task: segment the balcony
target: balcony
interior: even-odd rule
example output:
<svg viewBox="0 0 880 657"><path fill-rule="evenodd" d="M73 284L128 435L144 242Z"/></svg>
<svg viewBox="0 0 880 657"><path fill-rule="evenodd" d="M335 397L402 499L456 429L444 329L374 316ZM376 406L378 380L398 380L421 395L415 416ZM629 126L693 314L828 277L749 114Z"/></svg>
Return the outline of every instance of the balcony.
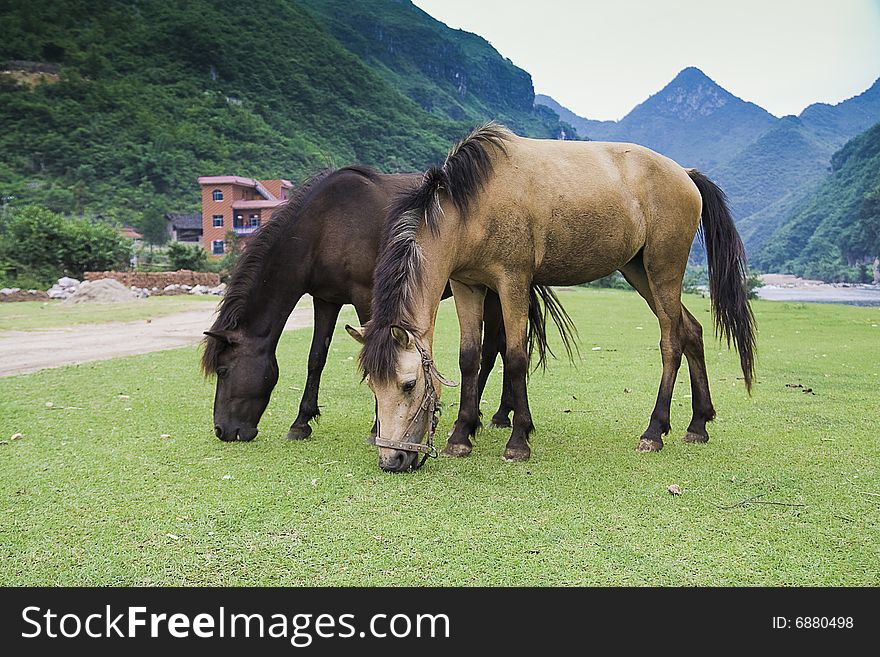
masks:
<svg viewBox="0 0 880 657"><path fill-rule="evenodd" d="M233 226L233 232L237 235L247 235L252 234L258 231L261 226L257 225L255 226Z"/></svg>

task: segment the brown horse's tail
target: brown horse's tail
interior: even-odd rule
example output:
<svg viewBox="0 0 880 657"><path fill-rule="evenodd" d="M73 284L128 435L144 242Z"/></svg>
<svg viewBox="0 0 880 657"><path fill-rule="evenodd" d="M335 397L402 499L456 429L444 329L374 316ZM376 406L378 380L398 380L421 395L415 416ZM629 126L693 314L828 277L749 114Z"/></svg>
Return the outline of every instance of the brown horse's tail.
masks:
<svg viewBox="0 0 880 657"><path fill-rule="evenodd" d="M530 360L537 350L538 359L535 368L545 368L547 354L554 356L548 342L546 326L548 316L556 325L569 360L573 362L573 352L578 351L577 342L577 329L553 290L547 286L532 284L530 288L530 298L528 316L528 348Z"/></svg>
<svg viewBox="0 0 880 657"><path fill-rule="evenodd" d="M694 169L689 169L688 174L699 190L702 200L701 231L705 246L708 260L710 291L716 333L724 337L729 347L732 341L738 350L746 387L750 394L754 376L755 320L749 302L745 283L748 273L744 247L730 214L724 192L705 175Z"/></svg>

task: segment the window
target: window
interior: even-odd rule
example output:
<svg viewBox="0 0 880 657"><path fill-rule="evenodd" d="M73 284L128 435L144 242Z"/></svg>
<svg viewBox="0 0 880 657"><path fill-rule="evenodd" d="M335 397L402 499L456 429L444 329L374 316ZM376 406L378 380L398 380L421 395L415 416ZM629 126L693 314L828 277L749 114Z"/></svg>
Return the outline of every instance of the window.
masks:
<svg viewBox="0 0 880 657"><path fill-rule="evenodd" d="M214 190L212 194L214 202L215 201L222 201L224 198L223 192L220 190Z"/></svg>
<svg viewBox="0 0 880 657"><path fill-rule="evenodd" d="M221 215L213 215L213 227L222 227L224 224L223 216Z"/></svg>
<svg viewBox="0 0 880 657"><path fill-rule="evenodd" d="M260 214L250 214L249 217L248 227L260 227Z"/></svg>
<svg viewBox="0 0 880 657"><path fill-rule="evenodd" d="M224 240L213 240L212 243L212 255L223 255L225 251L225 247Z"/></svg>

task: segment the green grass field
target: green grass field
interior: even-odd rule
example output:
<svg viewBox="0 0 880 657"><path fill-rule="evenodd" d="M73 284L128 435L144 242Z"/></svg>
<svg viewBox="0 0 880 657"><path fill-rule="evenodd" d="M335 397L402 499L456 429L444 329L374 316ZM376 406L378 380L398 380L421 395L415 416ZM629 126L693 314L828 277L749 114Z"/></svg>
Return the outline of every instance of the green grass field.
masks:
<svg viewBox="0 0 880 657"><path fill-rule="evenodd" d="M218 297L211 295L176 295L178 296L151 297L146 299L120 303L67 305L59 301L46 301L11 302L0 305L0 331L47 329L67 326L108 322L121 322L141 320L204 307L205 303L217 303Z"/></svg>
<svg viewBox="0 0 880 657"><path fill-rule="evenodd" d="M378 470L375 449L363 442L372 420L372 399L355 370L357 345L338 329L322 387L323 417L311 439L295 444L283 440L299 399L310 330L287 332L280 344L281 381L253 444L223 444L211 435L212 384L199 378L197 348L188 348L0 379L0 585L880 585L880 355L880 309L755 302L760 332L757 386L751 399L744 391L736 358L715 342L707 342L707 359L717 415L707 445L685 445L680 441L690 417L688 377L683 367L673 403L673 431L659 455L634 451L653 404L660 373L657 323L637 294L617 290L581 290L559 294L580 328L582 359L575 367L557 360L529 379L532 409L537 426L531 462L516 465L500 460L508 431L484 429L470 458L431 460L417 473L394 475ZM451 304L443 302L435 351L441 372L457 377L457 325ZM709 330L708 300L686 296L686 303ZM482 409L488 418L499 398L499 376L493 375ZM442 418L438 437L445 435L454 419L454 405ZM443 401L453 404L457 392L447 389ZM666 491L671 483L682 487L680 497Z"/></svg>

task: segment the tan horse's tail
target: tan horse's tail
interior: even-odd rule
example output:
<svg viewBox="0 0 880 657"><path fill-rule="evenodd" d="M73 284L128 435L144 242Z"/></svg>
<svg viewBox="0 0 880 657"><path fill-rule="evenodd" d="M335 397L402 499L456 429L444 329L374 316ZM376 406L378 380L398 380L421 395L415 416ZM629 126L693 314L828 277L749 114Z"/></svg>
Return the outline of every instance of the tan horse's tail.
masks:
<svg viewBox="0 0 880 657"><path fill-rule="evenodd" d="M705 245L708 261L710 293L716 333L724 337L730 348L732 342L738 350L746 387L750 393L754 377L754 362L756 335L755 320L748 299L746 280L748 273L744 247L728 208L724 192L705 175L694 169L689 169L687 174L695 184L702 198L701 232Z"/></svg>
<svg viewBox="0 0 880 657"><path fill-rule="evenodd" d="M548 316L556 325L569 360L573 362L573 353L579 351L577 345L577 328L564 308L552 288L542 285L532 284L530 288L530 298L528 316L528 348L530 360L537 351L538 359L534 368L545 368L547 355L555 356L548 343L546 326Z"/></svg>

